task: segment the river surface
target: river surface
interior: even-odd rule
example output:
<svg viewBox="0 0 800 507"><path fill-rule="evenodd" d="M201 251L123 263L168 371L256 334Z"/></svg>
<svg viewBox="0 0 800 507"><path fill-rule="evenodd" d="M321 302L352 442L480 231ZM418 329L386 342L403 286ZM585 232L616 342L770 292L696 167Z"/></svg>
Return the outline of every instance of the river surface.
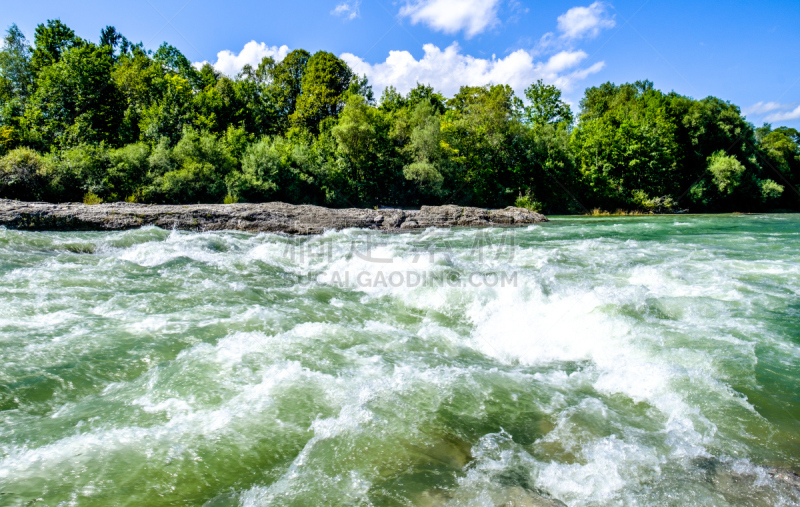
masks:
<svg viewBox="0 0 800 507"><path fill-rule="evenodd" d="M800 215L562 218L522 229L436 230L399 234L348 230L305 238L232 232L196 233L147 228L123 232L32 233L0 229L0 505L158 506L163 505L251 506L396 505L434 506L633 505L799 505L800 493L791 472L800 470Z"/></svg>

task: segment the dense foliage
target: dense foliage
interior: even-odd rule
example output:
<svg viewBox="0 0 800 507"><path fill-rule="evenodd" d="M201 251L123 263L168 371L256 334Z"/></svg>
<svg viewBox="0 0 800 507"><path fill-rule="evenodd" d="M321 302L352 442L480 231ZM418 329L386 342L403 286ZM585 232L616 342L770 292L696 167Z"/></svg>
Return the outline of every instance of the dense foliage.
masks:
<svg viewBox="0 0 800 507"><path fill-rule="evenodd" d="M239 202L281 201L336 206L416 206L422 204L455 203L489 207L516 205L553 212L585 212L593 208L641 210L743 211L800 208L800 133L792 128L750 125L736 106L711 96L701 100L656 90L649 81L618 85L608 83L587 90L575 115L555 87L539 81L527 88L524 102L507 85L465 86L450 99L422 84L404 95L388 87L377 102L366 78L355 75L345 62L330 53L295 50L279 63L267 57L255 68L248 66L233 80L207 64L197 69L177 49L166 44L150 52L106 26L96 44L82 39L57 19L37 27L32 46L15 25L8 30L0 54L0 197L27 200L100 202L121 200L156 203Z"/></svg>

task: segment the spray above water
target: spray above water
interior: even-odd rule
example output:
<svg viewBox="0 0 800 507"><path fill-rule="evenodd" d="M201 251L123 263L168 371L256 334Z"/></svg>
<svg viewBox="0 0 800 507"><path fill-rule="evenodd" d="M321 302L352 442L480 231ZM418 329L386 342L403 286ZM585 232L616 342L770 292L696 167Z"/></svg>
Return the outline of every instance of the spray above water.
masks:
<svg viewBox="0 0 800 507"><path fill-rule="evenodd" d="M38 499L48 505L504 505L617 505L621 504L796 505L800 500L797 384L800 380L800 279L798 219L794 217L690 216L560 220L523 229L434 230L392 235L353 229L302 238L263 234L171 232L153 228L111 233L28 233L0 230L0 504L23 505Z"/></svg>

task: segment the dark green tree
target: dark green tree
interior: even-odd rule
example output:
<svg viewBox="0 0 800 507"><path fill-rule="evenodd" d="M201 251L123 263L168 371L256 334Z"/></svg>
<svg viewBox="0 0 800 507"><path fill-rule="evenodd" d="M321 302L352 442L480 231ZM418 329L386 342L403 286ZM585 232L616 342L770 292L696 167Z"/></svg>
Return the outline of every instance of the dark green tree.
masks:
<svg viewBox="0 0 800 507"><path fill-rule="evenodd" d="M169 72L180 76L185 79L196 89L202 89L204 84L201 79L200 73L193 67L191 63L181 51L165 42L153 53L153 59L160 64Z"/></svg>
<svg viewBox="0 0 800 507"><path fill-rule="evenodd" d="M101 33L99 43L100 46L107 46L113 49L118 47L124 38L121 34L118 33L115 27L111 26L107 26L101 30Z"/></svg>
<svg viewBox="0 0 800 507"><path fill-rule="evenodd" d="M451 159L459 169L459 176L455 178L456 188L450 199L481 206L504 206L512 203L519 187L516 176L523 161L523 126L520 120L523 106L509 85L488 85L483 87L462 87L454 97L447 101L448 110L444 115L442 121L443 142L440 146L451 153Z"/></svg>
<svg viewBox="0 0 800 507"><path fill-rule="evenodd" d="M108 47L98 47L88 43L65 50L57 62L41 70L36 81L36 89L25 112L25 124L45 146L72 146L82 143L106 142L113 145L118 143L120 136L120 127L125 111L124 97L112 79L113 60Z"/></svg>
<svg viewBox="0 0 800 507"><path fill-rule="evenodd" d="M262 61L259 66L257 74L263 82L269 85L269 93L275 104L277 112L288 128L289 117L294 113L301 93L303 80L308 62L311 57L310 52L300 49L289 53L280 63L276 64L271 59Z"/></svg>
<svg viewBox="0 0 800 507"><path fill-rule="evenodd" d="M54 64L60 61L62 54L72 48L78 47L86 43L75 35L74 31L61 22L58 18L55 20L48 20L46 24L39 24L35 30L34 43L35 47L32 56L31 64L35 72L40 72L46 67Z"/></svg>

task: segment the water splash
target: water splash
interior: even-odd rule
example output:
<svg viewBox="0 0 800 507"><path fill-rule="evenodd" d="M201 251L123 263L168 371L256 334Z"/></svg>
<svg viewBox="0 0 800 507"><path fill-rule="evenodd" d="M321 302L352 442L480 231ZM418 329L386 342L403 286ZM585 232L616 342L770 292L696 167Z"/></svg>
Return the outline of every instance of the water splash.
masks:
<svg viewBox="0 0 800 507"><path fill-rule="evenodd" d="M48 505L170 504L178 502L213 505L494 505L743 504L794 505L800 497L789 470L800 468L798 377L800 370L800 267L795 256L800 246L797 217L682 216L558 220L520 230L432 230L392 235L350 229L305 239L265 234L176 232L151 228L115 233L27 233L0 229L0 503L19 506L40 498ZM374 283L394 271L442 276L442 284ZM472 273L513 276L514 284L469 284ZM334 273L356 279L361 272L370 283L334 284Z"/></svg>

